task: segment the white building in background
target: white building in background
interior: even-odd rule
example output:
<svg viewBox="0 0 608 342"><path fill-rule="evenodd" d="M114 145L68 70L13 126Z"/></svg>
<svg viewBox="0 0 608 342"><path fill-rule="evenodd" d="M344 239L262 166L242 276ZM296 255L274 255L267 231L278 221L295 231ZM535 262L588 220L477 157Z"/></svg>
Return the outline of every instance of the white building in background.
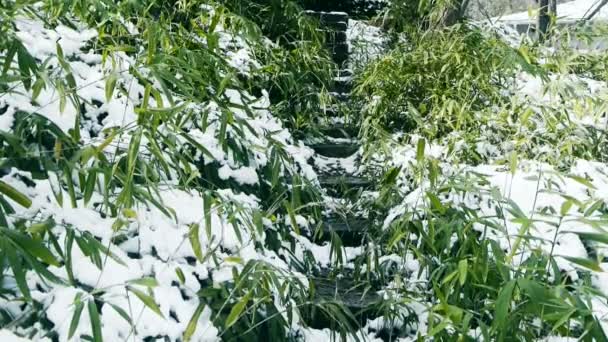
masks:
<svg viewBox="0 0 608 342"><path fill-rule="evenodd" d="M576 0L563 3L557 5L557 27L563 27L576 25L578 24L589 28L590 34L592 28L597 30L590 44L580 40L572 38L571 42L574 47L584 49L598 49L603 50L608 49L608 4L602 7L603 0ZM538 11L532 7L530 10L492 18L492 22L503 24L514 27L521 34L527 34L535 37ZM585 20L592 14L594 14L590 21ZM603 30L600 34L598 30Z"/></svg>

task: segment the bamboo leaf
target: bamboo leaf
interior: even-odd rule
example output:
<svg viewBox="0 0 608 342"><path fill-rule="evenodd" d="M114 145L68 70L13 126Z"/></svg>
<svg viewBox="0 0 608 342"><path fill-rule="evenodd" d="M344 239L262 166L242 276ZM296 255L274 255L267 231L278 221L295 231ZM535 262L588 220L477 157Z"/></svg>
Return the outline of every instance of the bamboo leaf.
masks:
<svg viewBox="0 0 608 342"><path fill-rule="evenodd" d="M23 207L30 208L32 203L30 199L14 188L8 184L1 180L0 181L0 193L6 196Z"/></svg>
<svg viewBox="0 0 608 342"><path fill-rule="evenodd" d="M185 280L185 276L181 268L179 267L178 266L175 270L177 276L179 280L182 285L185 284L186 278Z"/></svg>
<svg viewBox="0 0 608 342"><path fill-rule="evenodd" d="M153 297L133 287L129 286L128 285L128 290L133 293L150 309L161 317L164 318L164 316L161 311L159 306L156 303Z"/></svg>
<svg viewBox="0 0 608 342"><path fill-rule="evenodd" d="M507 322L507 318L511 304L512 296L514 288L515 288L516 280L510 280L499 290L498 296L496 300L495 305L494 325L499 331L505 326Z"/></svg>
<svg viewBox="0 0 608 342"><path fill-rule="evenodd" d="M202 313L204 309L205 305L204 303L200 303L193 314L184 332L184 337L183 335L184 342L186 342L190 341L196 330L199 318Z"/></svg>
<svg viewBox="0 0 608 342"><path fill-rule="evenodd" d="M18 257L15 249L9 246L5 250L7 257L9 265L13 271L13 275L19 289L27 301L31 300L31 295L26 279L26 275L23 269L21 260Z"/></svg>
<svg viewBox="0 0 608 342"><path fill-rule="evenodd" d="M41 243L33 239L27 235L22 233L5 228L0 227L0 231L5 234L8 238L18 245L25 251L36 257L46 263L50 265L56 266L60 266L60 264L53 254Z"/></svg>
<svg viewBox="0 0 608 342"><path fill-rule="evenodd" d="M560 256L563 258L567 260L584 268L586 268L590 270L599 272L603 272L603 270L599 264L597 262L590 259L584 258L575 257L567 256Z"/></svg>
<svg viewBox="0 0 608 342"><path fill-rule="evenodd" d="M102 342L103 340L101 329L101 323L97 306L94 300L92 299L88 301L88 308L89 316L91 324L91 329L93 336L93 342Z"/></svg>
<svg viewBox="0 0 608 342"><path fill-rule="evenodd" d="M80 300L81 294L82 293L78 293L75 298L74 311L70 324L68 332L68 339L71 339L76 331L80 322L80 318L84 307L84 303Z"/></svg>
<svg viewBox="0 0 608 342"><path fill-rule="evenodd" d="M190 225L190 228L188 236L191 246L196 257L199 261L199 262L203 262L204 260L200 239L200 225L195 223Z"/></svg>
<svg viewBox="0 0 608 342"><path fill-rule="evenodd" d="M235 323L237 322L249 301L252 292L248 292L238 303L234 305L226 320L225 325L226 329L230 327Z"/></svg>
<svg viewBox="0 0 608 342"><path fill-rule="evenodd" d="M110 304L110 305L125 321L131 325L133 325L132 319L131 318L127 313L126 311L119 307L113 304Z"/></svg>
<svg viewBox="0 0 608 342"><path fill-rule="evenodd" d="M426 140L422 138L421 137L418 141L417 146L416 159L419 164L424 158L424 154L425 150Z"/></svg>
<svg viewBox="0 0 608 342"><path fill-rule="evenodd" d="M114 72L112 72L107 78L105 84L105 94L106 102L110 102L113 96L114 91L118 79L118 75Z"/></svg>
<svg viewBox="0 0 608 342"><path fill-rule="evenodd" d="M143 277L145 278L134 279L127 282L130 284L139 285L149 287L151 288L156 287L160 284L158 282L155 278L151 277Z"/></svg>
<svg viewBox="0 0 608 342"><path fill-rule="evenodd" d="M458 264L459 274L459 280L461 287L466 282L467 276L468 267L468 263L466 259L462 259Z"/></svg>

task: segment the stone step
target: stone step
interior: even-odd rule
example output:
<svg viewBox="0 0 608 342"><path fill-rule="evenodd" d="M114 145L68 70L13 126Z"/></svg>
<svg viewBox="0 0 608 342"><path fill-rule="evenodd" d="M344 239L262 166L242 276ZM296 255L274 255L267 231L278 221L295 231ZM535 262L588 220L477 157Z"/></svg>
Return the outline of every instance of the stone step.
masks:
<svg viewBox="0 0 608 342"><path fill-rule="evenodd" d="M333 12L311 11L305 11L308 15L317 19L320 23L321 29L328 29L332 31L337 31L346 32L348 27L349 15L343 12Z"/></svg>
<svg viewBox="0 0 608 342"><path fill-rule="evenodd" d="M355 0L303 0L302 2L305 8L316 11L323 11L327 12L332 11L339 11L346 12L351 17L357 19L367 19L375 17L386 5L389 2L385 1Z"/></svg>
<svg viewBox="0 0 608 342"><path fill-rule="evenodd" d="M363 217L342 217L338 215L335 215L324 218L320 227L319 231L315 232L314 240L320 242L331 241L333 233L334 234L341 239L343 245L349 247L362 246L365 235L369 230L373 223L371 220Z"/></svg>
<svg viewBox="0 0 608 342"><path fill-rule="evenodd" d="M332 45L328 47L332 53L333 59L338 65L341 65L348 59L349 55L349 47L347 43L338 43Z"/></svg>
<svg viewBox="0 0 608 342"><path fill-rule="evenodd" d="M343 198L353 200L353 201L360 196L362 191L374 189L374 184L371 180L357 176L335 176L331 175L329 176L319 176L320 185L324 188L329 196Z"/></svg>
<svg viewBox="0 0 608 342"><path fill-rule="evenodd" d="M320 128L321 133L329 137L334 138L352 139L357 137L359 133L359 127L352 125L338 124L332 125L334 126Z"/></svg>
<svg viewBox="0 0 608 342"><path fill-rule="evenodd" d="M335 78L332 87L332 92L338 93L341 94L348 94L352 91L353 85L352 79L344 77L344 78Z"/></svg>
<svg viewBox="0 0 608 342"><path fill-rule="evenodd" d="M343 186L347 187L351 189L355 188L359 188L368 189L373 187L373 182L366 178L358 176L352 176L330 175L328 176L320 176L319 180L322 186L331 187L338 187Z"/></svg>
<svg viewBox="0 0 608 342"><path fill-rule="evenodd" d="M343 68L345 69L340 69L338 73L338 78L342 78L346 77L348 78L352 78L353 76L354 75L352 70L351 69Z"/></svg>
<svg viewBox="0 0 608 342"><path fill-rule="evenodd" d="M326 35L327 39L330 44L346 44L347 42L347 36L346 32L337 30L335 31L327 31Z"/></svg>
<svg viewBox="0 0 608 342"><path fill-rule="evenodd" d="M341 103L347 102L349 101L351 97L349 93L348 92L344 92L332 91L334 92L330 92L330 95L339 102L343 102Z"/></svg>
<svg viewBox="0 0 608 342"><path fill-rule="evenodd" d="M358 152L360 145L354 143L350 143L330 143L314 144L310 146L316 153L326 157L341 158L345 158L350 156Z"/></svg>
<svg viewBox="0 0 608 342"><path fill-rule="evenodd" d="M338 279L325 277L321 276L317 277L309 277L311 286L310 290L313 294L311 299L313 303L304 310L304 318L310 326L316 329L332 328L341 323L352 328L357 329L365 325L368 319L373 319L380 315L380 308L382 301L382 297L374 291L369 289L366 285L351 279ZM343 310L347 312L352 319L348 322L336 322L336 317L321 308L325 306L335 308L338 306Z"/></svg>

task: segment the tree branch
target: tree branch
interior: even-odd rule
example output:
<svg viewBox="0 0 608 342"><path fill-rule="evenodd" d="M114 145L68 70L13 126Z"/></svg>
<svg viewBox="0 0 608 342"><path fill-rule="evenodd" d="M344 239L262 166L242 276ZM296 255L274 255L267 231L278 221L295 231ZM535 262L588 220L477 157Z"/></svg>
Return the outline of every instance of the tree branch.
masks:
<svg viewBox="0 0 608 342"><path fill-rule="evenodd" d="M607 4L608 4L608 0L602 0L600 4L588 15L584 18L584 20L588 21L592 19L594 16L598 14L603 7Z"/></svg>

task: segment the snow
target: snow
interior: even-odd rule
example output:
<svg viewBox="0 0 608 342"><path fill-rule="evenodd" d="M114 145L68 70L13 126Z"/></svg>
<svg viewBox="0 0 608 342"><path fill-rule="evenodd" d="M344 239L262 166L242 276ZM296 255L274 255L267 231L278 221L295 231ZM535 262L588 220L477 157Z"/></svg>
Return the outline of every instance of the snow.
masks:
<svg viewBox="0 0 608 342"><path fill-rule="evenodd" d="M23 338L16 335L10 331L5 329L0 329L0 341L7 342L31 342L31 340L29 339Z"/></svg>
<svg viewBox="0 0 608 342"><path fill-rule="evenodd" d="M360 68L371 62L380 56L387 48L387 41L379 27L375 27L364 21L354 20L350 19L348 24L347 33L347 42L349 46L349 64L352 69Z"/></svg>
<svg viewBox="0 0 608 342"><path fill-rule="evenodd" d="M238 182L239 184L248 185L254 185L259 183L258 176L255 168L251 167L242 167L236 170L234 170L227 165L224 165L218 170L220 178L224 180L231 178Z"/></svg>

